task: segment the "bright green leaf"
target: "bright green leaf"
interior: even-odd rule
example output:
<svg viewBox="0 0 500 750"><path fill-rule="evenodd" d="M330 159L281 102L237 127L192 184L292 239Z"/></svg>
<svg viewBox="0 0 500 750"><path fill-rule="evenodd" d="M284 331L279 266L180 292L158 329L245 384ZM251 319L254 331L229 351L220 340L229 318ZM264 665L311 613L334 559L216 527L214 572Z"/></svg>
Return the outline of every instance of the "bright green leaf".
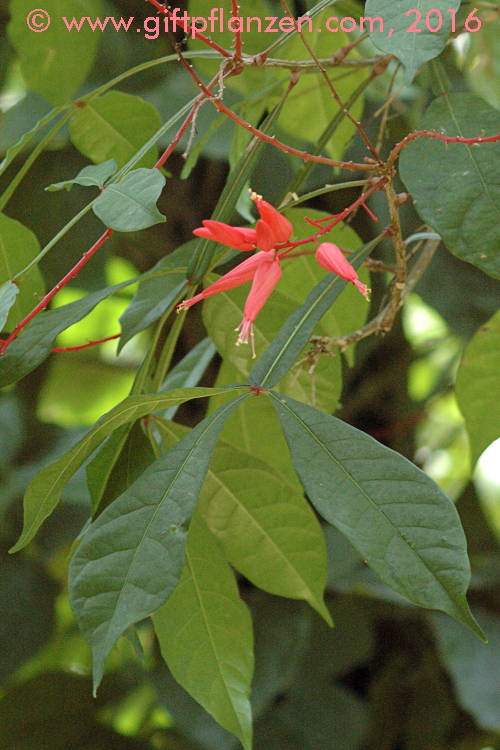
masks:
<svg viewBox="0 0 500 750"><path fill-rule="evenodd" d="M36 257L40 249L38 239L32 231L18 221L0 213L0 284L10 280ZM19 293L15 298L6 322L0 329L5 328L11 331L36 304L38 295L43 295L45 289L43 279L38 267L34 266L18 280Z"/></svg>
<svg viewBox="0 0 500 750"><path fill-rule="evenodd" d="M331 618L322 599L326 582L326 549L321 528L301 491L293 490L274 475L271 467L233 448L220 445L217 450L200 499L200 511L211 531L221 543L228 561L256 586L276 595L305 600L331 624Z"/></svg>
<svg viewBox="0 0 500 750"><path fill-rule="evenodd" d="M470 577L465 536L453 503L428 476L409 461L364 433L336 418L293 400L271 392L297 472L311 501L321 515L344 534L383 581L394 590L415 604L433 609L439 609L456 618L482 637L481 631L470 613L465 596Z"/></svg>
<svg viewBox="0 0 500 750"><path fill-rule="evenodd" d="M397 57L405 67L407 82L411 82L423 63L438 56L444 48L452 27L453 14L449 10L457 11L460 6L460 0L401 0L397 3L386 0L367 0L364 11L365 17L373 19L373 31L369 28L371 41L381 50ZM380 29L380 22L376 20L381 17L383 30Z"/></svg>
<svg viewBox="0 0 500 750"><path fill-rule="evenodd" d="M9 37L19 56L23 75L29 87L46 98L51 104L61 104L69 100L84 81L93 64L99 40L99 33L95 33L84 22L80 30L67 31L62 18L67 18L69 24L73 17L80 18L86 15L93 17L98 16L101 8L100 3L95 0L45 0L41 9L29 0L13 0L10 5L11 20L8 26ZM42 26L48 15L50 24L47 29L34 31L26 24L29 15L33 26Z"/></svg>
<svg viewBox="0 0 500 750"><path fill-rule="evenodd" d="M234 575L215 541L197 512L191 522L186 543L186 563L178 585L164 605L152 618L163 656L174 677L222 726L236 735L247 750L251 750L252 721L249 697L253 668L253 640L251 619L247 607L240 599Z"/></svg>
<svg viewBox="0 0 500 750"><path fill-rule="evenodd" d="M88 103L76 112L70 123L70 134L72 142L81 153L95 163L100 163L113 157L119 168L125 165L142 145L161 127L161 119L156 108L139 97L116 91L112 91ZM152 147L136 166L152 168L157 160L157 149Z"/></svg>
<svg viewBox="0 0 500 750"><path fill-rule="evenodd" d="M63 189L70 190L73 184L77 184L83 186L93 186L102 188L107 179L117 171L117 165L115 159L110 159L100 164L85 167L72 179L52 184L44 189L50 192L58 191Z"/></svg>
<svg viewBox="0 0 500 750"><path fill-rule="evenodd" d="M95 690L102 679L105 659L114 644L127 628L157 610L164 602L177 585L184 561L186 529L199 495L217 438L228 415L248 394L234 399L198 425L169 451L152 464L133 485L103 511L87 532L71 562L69 574L70 599L75 616L93 653Z"/></svg>
<svg viewBox="0 0 500 750"><path fill-rule="evenodd" d="M193 398L199 398L213 395L215 389L205 388L195 388L191 389L181 389L162 394L130 396L101 418L94 428L67 453L55 462L45 467L33 480L28 487L24 500L24 527L20 538L10 552L16 552L25 546L33 537L44 520L53 512L59 501L63 487L69 479L109 434L122 425L135 421L146 415L165 408L182 403Z"/></svg>
<svg viewBox="0 0 500 750"><path fill-rule="evenodd" d="M472 463L474 464L486 447L500 436L500 402L498 391L498 375L500 371L500 311L480 328L465 349L457 375L455 390L459 406L465 418L465 423L470 442Z"/></svg>
<svg viewBox="0 0 500 750"><path fill-rule="evenodd" d="M19 292L19 289L17 285L10 281L6 281L0 288L0 330L4 329L10 310L16 301L16 297Z"/></svg>
<svg viewBox="0 0 500 750"><path fill-rule="evenodd" d="M408 145L400 155L400 171L401 177L412 197L416 209L422 218L438 232L449 250L459 258L475 265L493 277L500 278L500 171L498 167L500 156L500 143L488 143L473 145L447 144L435 139L421 138ZM500 130L500 113L478 98L469 94L459 93L446 96L432 102L419 126L422 129L432 129L450 136L470 137L496 135Z"/></svg>
<svg viewBox="0 0 500 750"><path fill-rule="evenodd" d="M123 232L137 231L165 221L165 216L158 211L156 204L165 184L165 178L158 170L141 168L129 172L120 182L107 185L93 205L93 211L107 227Z"/></svg>

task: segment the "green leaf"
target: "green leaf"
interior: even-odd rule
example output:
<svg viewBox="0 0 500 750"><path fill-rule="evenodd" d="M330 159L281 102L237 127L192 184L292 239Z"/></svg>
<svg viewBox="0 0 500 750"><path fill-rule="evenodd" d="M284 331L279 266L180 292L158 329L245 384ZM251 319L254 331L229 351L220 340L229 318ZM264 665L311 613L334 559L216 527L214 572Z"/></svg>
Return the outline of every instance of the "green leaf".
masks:
<svg viewBox="0 0 500 750"><path fill-rule="evenodd" d="M315 327L346 286L347 282L334 274L328 273L322 281L313 288L302 305L288 318L275 338L249 374L249 381L253 386L271 387L284 377L307 344ZM350 256L350 262L355 268L359 267L363 259L367 256L374 245L374 240Z"/></svg>
<svg viewBox="0 0 500 750"><path fill-rule="evenodd" d="M487 143L475 145L447 144L434 139L421 138L408 145L400 155L400 176L411 194L418 214L440 234L448 249L460 259L472 263L495 278L500 278L500 173L498 167L500 152L500 143ZM434 129L449 136L473 137L495 135L500 131L500 113L473 95L461 93L449 95L434 101L427 110L420 127L424 129Z"/></svg>
<svg viewBox="0 0 500 750"><path fill-rule="evenodd" d="M3 159L0 163L0 176L4 172L17 155L25 148L33 136L35 135L57 115L64 109L61 107L57 107L52 109L35 123L32 128L22 134L14 144L8 148Z"/></svg>
<svg viewBox="0 0 500 750"><path fill-rule="evenodd" d="M139 97L113 90L90 102L86 102L82 108L77 110L69 125L71 139L75 147L85 156L95 163L100 163L113 157L119 168L123 167L136 152L161 126L161 118L156 108ZM139 167L152 168L157 160L157 148L150 149L138 163Z"/></svg>
<svg viewBox="0 0 500 750"><path fill-rule="evenodd" d="M10 281L6 281L0 288L0 330L4 329L10 311L16 300L19 290L18 286L14 283Z"/></svg>
<svg viewBox="0 0 500 750"><path fill-rule="evenodd" d="M470 577L465 538L456 510L452 502L428 476L406 459L362 432L336 418L293 400L271 392L292 456L292 460L310 500L323 517L343 533L382 580L394 590L417 605L441 610L454 617L483 638L481 631L470 613L465 596Z"/></svg>
<svg viewBox="0 0 500 750"><path fill-rule="evenodd" d="M200 511L211 531L221 543L228 561L255 585L270 593L285 597L305 600L331 625L331 618L323 600L324 589L326 584L326 550L321 527L301 491L293 490L273 473L272 467L259 461L232 447L222 445L218 448L200 498Z"/></svg>
<svg viewBox="0 0 500 750"><path fill-rule="evenodd" d="M32 231L18 221L0 213L0 284L10 280L36 257L40 249L38 239ZM14 301L5 325L0 326L0 330L4 328L11 330L27 315L36 304L38 295L43 295L45 288L43 279L38 267L35 266L23 275L18 282L19 292Z"/></svg>
<svg viewBox="0 0 500 750"><path fill-rule="evenodd" d="M156 204L165 184L165 178L158 170L141 168L129 172L120 182L108 185L93 204L93 211L105 225L117 231L127 232L140 230L166 221L165 216L158 211Z"/></svg>
<svg viewBox="0 0 500 750"><path fill-rule="evenodd" d="M457 11L460 6L460 0L409 0L401 0L397 3L386 0L367 0L364 15L373 19L373 31L370 30L370 39L379 49L397 57L405 67L407 84L411 82L423 63L438 56L444 48L452 27L452 15L448 10ZM383 19L383 31L380 30L380 24L376 21L377 17ZM428 27L437 29L436 31L430 31ZM442 19L441 28L437 28ZM418 31L410 31L411 27Z"/></svg>
<svg viewBox="0 0 500 750"><path fill-rule="evenodd" d="M119 347L119 352L131 338L160 318L173 303L186 283L186 271L196 241L191 240L160 260L148 273L156 275L140 283L138 288L130 304L120 318L120 323L122 330Z"/></svg>
<svg viewBox="0 0 500 750"><path fill-rule="evenodd" d="M167 453L151 465L137 481L105 510L90 527L71 562L69 574L70 599L75 616L86 639L92 649L94 666L94 689L98 687L103 675L105 659L115 642L127 628L152 613L162 605L178 583L184 561L186 525L195 507L218 435L228 415L248 394L234 399L198 425Z"/></svg>
<svg viewBox="0 0 500 750"><path fill-rule="evenodd" d="M288 97L283 107L279 123L281 129L290 136L306 140L315 145L325 129L341 110L320 72L314 74L302 75ZM325 23L332 15L332 7L313 20L311 33L307 24L303 25L307 41L318 58L333 57L338 50L350 43L350 35L339 30L335 33L328 33ZM333 73L329 72L329 78L342 102L346 102L360 84L366 77L366 71L353 69L346 75L346 69L338 69ZM356 130L355 125L344 116L341 123L325 147L327 154L335 159L340 159ZM287 61L308 58L308 52L301 39L296 36L284 48L281 54ZM360 118L363 110L363 98L361 95L350 109L350 113L356 120ZM353 57L357 57L356 50Z"/></svg>
<svg viewBox="0 0 500 750"><path fill-rule="evenodd" d="M331 626L331 618L323 600L327 569L326 549L322 530L303 494L300 485L276 473L273 466L221 441L216 448L200 498L198 509L210 530L219 541L229 562L255 585L268 592L279 596L306 600ZM170 445L187 429L173 423L163 422L159 428L165 444ZM232 416L236 414L251 399L247 399ZM268 399L259 398L259 403Z"/></svg>
<svg viewBox="0 0 500 750"><path fill-rule="evenodd" d="M453 622L436 614L432 616L432 623L436 632L439 651L442 661L448 670L460 705L475 718L480 727L498 732L500 725L500 704L498 700L498 675L500 671L500 620L497 614L477 610L477 619L489 639L487 644L481 644Z"/></svg>
<svg viewBox="0 0 500 750"><path fill-rule="evenodd" d="M191 522L186 543L186 563L178 585L164 605L152 618L163 657L176 680L226 729L234 733L247 750L251 750L252 722L249 694L254 665L252 623L247 607L240 599L234 575L215 541L197 512Z"/></svg>
<svg viewBox="0 0 500 750"><path fill-rule="evenodd" d="M44 22L43 15L49 15L50 24L47 30L35 32L27 25L27 17L33 13L33 4L28 0L13 0L10 5L11 20L8 26L9 37L19 56L23 77L31 89L42 95L53 104L61 104L67 101L82 84L93 65L99 39L99 33L95 33L84 23L80 31L68 31L63 22L63 17L67 18L69 23L73 17L80 18L86 15L93 17L98 16L101 8L100 4L94 0L45 0L42 8L37 7L37 13L31 17L33 25L40 25Z"/></svg>
<svg viewBox="0 0 500 750"><path fill-rule="evenodd" d="M163 394L130 396L102 417L92 430L67 453L55 462L45 467L33 480L28 487L24 500L24 526L20 539L10 551L16 552L25 546L33 537L42 523L52 512L58 504L62 490L66 483L83 463L111 432L123 425L159 410L196 398L201 398L214 394L214 388L194 388L192 389L181 389Z"/></svg>
<svg viewBox="0 0 500 750"><path fill-rule="evenodd" d="M295 489L301 488L292 464L289 451L275 410L269 399L260 397L247 399L231 416L225 424L222 434L222 439L236 448L242 450L272 466L275 473L285 482ZM226 359L222 362L215 386L220 387L238 381L241 376L237 369ZM210 397L208 413L209 413L227 399L227 394Z"/></svg>
<svg viewBox="0 0 500 750"><path fill-rule="evenodd" d="M117 165L115 159L110 159L100 164L84 167L75 178L68 180L52 184L44 189L50 192L58 191L63 189L70 190L74 183L83 186L93 186L102 188L107 179L117 171Z"/></svg>
<svg viewBox="0 0 500 750"><path fill-rule="evenodd" d="M500 370L500 311L480 328L465 349L457 375L455 390L459 406L464 416L470 443L472 464L474 464L485 449L500 436L500 401L498 397L498 374Z"/></svg>
<svg viewBox="0 0 500 750"><path fill-rule="evenodd" d="M53 310L40 312L20 335L12 343L0 358L0 387L16 382L33 370L49 355L58 334L83 318L101 301L115 292L133 282L133 280L100 290L72 303Z"/></svg>

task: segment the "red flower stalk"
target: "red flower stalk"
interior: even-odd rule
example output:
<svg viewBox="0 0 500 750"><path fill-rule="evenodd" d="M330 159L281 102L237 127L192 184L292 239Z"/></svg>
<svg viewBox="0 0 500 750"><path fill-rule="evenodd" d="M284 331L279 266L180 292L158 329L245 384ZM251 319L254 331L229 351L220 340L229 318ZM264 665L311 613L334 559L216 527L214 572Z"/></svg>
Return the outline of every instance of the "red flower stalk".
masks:
<svg viewBox="0 0 500 750"><path fill-rule="evenodd" d="M257 234L256 230L248 228L234 227L219 221L211 220L203 220L203 226L192 231L197 236L217 241L234 249L242 251L250 251L256 248L256 244Z"/></svg>
<svg viewBox="0 0 500 750"><path fill-rule="evenodd" d="M317 247L316 254L316 261L325 269L338 275L342 278L353 283L368 301L370 291L366 285L359 281L358 275L355 269L347 260L340 249L335 244L328 242L324 242Z"/></svg>
<svg viewBox="0 0 500 750"><path fill-rule="evenodd" d="M279 280L282 274L279 257L275 255L267 254L266 257L262 258L253 279L252 287L245 303L243 320L235 330L241 331L236 344L247 343L250 335L252 347L252 355L254 359L256 355L255 350L254 339L253 324L258 314L272 292Z"/></svg>

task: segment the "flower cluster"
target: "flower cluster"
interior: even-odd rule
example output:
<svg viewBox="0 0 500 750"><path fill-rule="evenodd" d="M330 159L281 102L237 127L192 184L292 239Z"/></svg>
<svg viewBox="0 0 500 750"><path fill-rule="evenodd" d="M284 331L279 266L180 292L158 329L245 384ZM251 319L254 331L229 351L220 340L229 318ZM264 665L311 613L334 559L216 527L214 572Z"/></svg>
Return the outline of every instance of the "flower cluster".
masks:
<svg viewBox="0 0 500 750"><path fill-rule="evenodd" d="M198 294L178 304L178 311L189 308L198 302L220 292L251 282L253 282L245 304L243 319L237 329L239 333L237 344L246 343L251 340L253 358L255 354L253 324L257 316L281 277L280 258L285 254L284 247L289 248L293 227L289 220L281 214L258 194L251 192L251 198L255 203L260 216L255 229L236 227L215 220L203 220L203 226L194 230L194 235L215 241L237 250L245 252L258 251ZM357 272L345 258L341 250L334 243L324 242L316 249L316 260L324 268L353 283L365 297L369 299L367 287L359 281Z"/></svg>

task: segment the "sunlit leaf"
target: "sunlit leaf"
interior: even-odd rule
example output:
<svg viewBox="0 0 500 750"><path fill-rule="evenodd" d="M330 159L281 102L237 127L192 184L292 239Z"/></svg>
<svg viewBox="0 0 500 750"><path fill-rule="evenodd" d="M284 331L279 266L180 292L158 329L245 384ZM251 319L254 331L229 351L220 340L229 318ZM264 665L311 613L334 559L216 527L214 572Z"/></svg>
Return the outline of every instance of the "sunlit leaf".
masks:
<svg viewBox="0 0 500 750"><path fill-rule="evenodd" d="M69 23L73 17L80 18L85 15L94 16L99 15L101 5L95 0L45 0L42 8L36 7L28 0L14 0L10 5L11 20L8 29L10 40L18 53L24 78L31 89L42 95L53 104L60 104L65 102L76 92L87 76L93 64L100 37L84 22L80 30L67 31L62 19L67 18ZM48 23L47 29L43 30L44 23Z"/></svg>
<svg viewBox="0 0 500 750"><path fill-rule="evenodd" d="M39 252L40 248L36 235L29 229L18 221L0 213L0 285L10 280L34 259ZM36 264L18 280L19 293L15 297L6 321L0 326L0 330L4 328L11 331L37 303L39 295L43 295L45 290L43 278ZM13 294L12 290L3 292L9 296Z"/></svg>
<svg viewBox="0 0 500 750"><path fill-rule="evenodd" d="M465 423L470 442L472 463L474 464L486 447L500 436L500 400L498 396L498 375L500 371L500 311L480 328L465 349L457 375L455 390L459 406L465 418Z"/></svg>
<svg viewBox="0 0 500 750"><path fill-rule="evenodd" d="M135 153L161 126L161 119L155 107L136 96L113 90L90 102L86 102L83 108L79 109L70 122L70 136L75 147L85 156L98 164L113 157L120 169ZM136 166L152 168L157 160L157 149L152 147Z"/></svg>

